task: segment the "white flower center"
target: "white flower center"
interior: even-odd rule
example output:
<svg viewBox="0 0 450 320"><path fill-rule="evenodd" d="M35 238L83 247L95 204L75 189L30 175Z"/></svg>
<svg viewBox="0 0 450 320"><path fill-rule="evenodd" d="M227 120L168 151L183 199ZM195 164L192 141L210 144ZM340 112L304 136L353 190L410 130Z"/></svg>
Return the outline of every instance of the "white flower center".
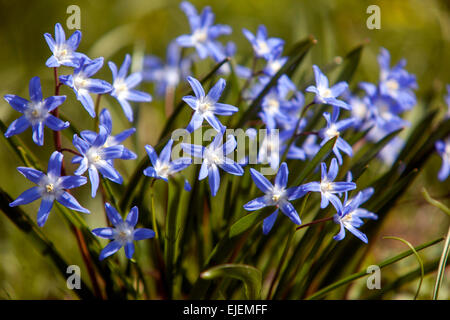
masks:
<svg viewBox="0 0 450 320"><path fill-rule="evenodd" d="M256 40L257 50L258 54L260 55L264 55L269 53L270 51L270 49L266 41L262 40Z"/></svg>
<svg viewBox="0 0 450 320"><path fill-rule="evenodd" d="M285 197L285 190L284 188L280 188L276 186L275 185L271 192L271 196L270 194L271 199L275 204L277 203Z"/></svg>
<svg viewBox="0 0 450 320"><path fill-rule="evenodd" d="M339 136L340 134L335 124L333 124L325 131L325 135L330 139L336 136Z"/></svg>
<svg viewBox="0 0 450 320"><path fill-rule="evenodd" d="M75 76L73 82L74 80L74 85L77 90L80 90L86 88L89 84L89 79L87 78L83 75L79 74L80 75Z"/></svg>
<svg viewBox="0 0 450 320"><path fill-rule="evenodd" d="M320 184L321 192L324 193L328 192L333 191L333 184L330 182L326 180L322 180Z"/></svg>
<svg viewBox="0 0 450 320"><path fill-rule="evenodd" d="M206 148L204 157L207 161L208 164L222 164L224 160L223 158L224 156L221 148L213 149Z"/></svg>
<svg viewBox="0 0 450 320"><path fill-rule="evenodd" d="M352 104L352 111L353 115L360 119L365 118L367 111L366 105L363 103L359 101L354 101Z"/></svg>
<svg viewBox="0 0 450 320"><path fill-rule="evenodd" d="M320 90L319 88L320 95L324 98L328 98L332 97L332 93L330 89L328 88L321 88Z"/></svg>
<svg viewBox="0 0 450 320"><path fill-rule="evenodd" d="M64 43L63 45L55 47L54 55L58 62L62 62L69 59L71 55L71 49L67 46Z"/></svg>
<svg viewBox="0 0 450 320"><path fill-rule="evenodd" d="M280 69L282 66L280 62L278 61L280 60L273 60L275 61L270 61L268 64L268 69L271 70L272 73L277 73Z"/></svg>
<svg viewBox="0 0 450 320"><path fill-rule="evenodd" d="M179 73L177 68L170 67L166 67L165 70L165 80L168 86L175 86L179 83L180 79Z"/></svg>
<svg viewBox="0 0 450 320"><path fill-rule="evenodd" d="M397 91L399 88L399 84L396 80L392 79L387 81L386 82L386 87L391 91Z"/></svg>
<svg viewBox="0 0 450 320"><path fill-rule="evenodd" d="M266 109L270 114L274 114L275 113L279 110L280 104L280 103L276 98L270 97L267 101L267 109Z"/></svg>
<svg viewBox="0 0 450 320"><path fill-rule="evenodd" d="M116 226L114 239L122 244L125 244L129 242L133 241L134 232L134 228L127 224L129 223L125 222L126 221L123 222Z"/></svg>
<svg viewBox="0 0 450 320"><path fill-rule="evenodd" d="M202 28L204 29L199 29L194 32L192 36L193 40L193 42L199 42L201 43L206 41L208 37L208 34L207 29Z"/></svg>
<svg viewBox="0 0 450 320"><path fill-rule="evenodd" d="M197 111L203 114L214 110L214 104L206 97L205 97L198 100L197 101Z"/></svg>
<svg viewBox="0 0 450 320"><path fill-rule="evenodd" d="M116 80L113 85L115 93L118 96L120 96L126 93L129 89L126 83L121 79L117 80Z"/></svg>
<svg viewBox="0 0 450 320"><path fill-rule="evenodd" d="M168 178L172 173L171 167L170 167L169 163L162 163L161 161L157 160L157 162L154 168L158 176L165 178Z"/></svg>
<svg viewBox="0 0 450 320"><path fill-rule="evenodd" d="M48 114L47 110L45 110L43 102L30 102L28 106L28 108L25 112L25 115L28 121L30 121L33 125L37 123L42 122L47 118Z"/></svg>
<svg viewBox="0 0 450 320"><path fill-rule="evenodd" d="M44 176L43 176L39 183L40 190L41 194L42 197L47 199L50 198L55 198L59 196L63 191L60 186L60 181L61 181L60 177L56 177L52 175L46 175Z"/></svg>
<svg viewBox="0 0 450 320"><path fill-rule="evenodd" d="M86 156L87 158L89 163L91 164L95 164L102 160L102 158L100 150L97 148L92 147L87 151Z"/></svg>

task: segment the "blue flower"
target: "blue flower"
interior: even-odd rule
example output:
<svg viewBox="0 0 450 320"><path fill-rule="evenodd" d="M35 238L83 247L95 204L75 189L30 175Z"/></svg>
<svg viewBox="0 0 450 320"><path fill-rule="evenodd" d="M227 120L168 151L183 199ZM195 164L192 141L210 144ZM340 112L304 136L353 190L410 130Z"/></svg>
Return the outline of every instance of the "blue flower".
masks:
<svg viewBox="0 0 450 320"><path fill-rule="evenodd" d="M174 142L171 138L166 145L162 150L159 157L157 156L156 152L152 146L148 145L145 146L146 151L150 159L152 166L147 167L144 171L144 175L157 179L161 179L168 182L168 178L176 173L185 169L192 163L192 159L189 157L183 157L173 160L171 160L172 147Z"/></svg>
<svg viewBox="0 0 450 320"><path fill-rule="evenodd" d="M137 72L127 76L128 71L131 64L131 58L129 54L127 54L122 65L119 70L113 62L109 62L108 64L112 72L113 78L113 89L110 95L117 99L121 106L128 120L131 122L133 121L133 111L131 106L128 101L143 102L150 102L152 99L151 95L147 93L139 91L132 89L136 86L142 81L142 77L141 73Z"/></svg>
<svg viewBox="0 0 450 320"><path fill-rule="evenodd" d="M381 51L378 57L378 61L380 66L380 77L379 88L381 94L391 97L397 103L399 108L403 111L411 109L416 103L416 98L414 92L411 90L417 88L417 84L415 76L407 72L404 68L406 65L406 60L403 59L398 62L398 64L391 68L390 65L390 54L385 48L381 48Z"/></svg>
<svg viewBox="0 0 450 320"><path fill-rule="evenodd" d="M252 168L250 170L253 181L258 188L265 193L265 195L254 199L244 205L244 209L250 211L258 210L267 206L276 206L277 208L271 215L264 219L263 226L263 233L266 234L270 232L276 220L279 208L293 223L300 225L301 221L299 216L293 205L289 201L295 200L305 195L308 191L305 191L303 186L297 187L286 188L289 174L287 165L284 161L280 167L275 179L275 183L274 185L259 172Z"/></svg>
<svg viewBox="0 0 450 320"><path fill-rule="evenodd" d="M92 60L89 60L84 58L80 60L80 65L74 71L74 75L64 75L60 76L60 81L64 84L72 88L76 94L77 98L93 119L96 115L93 101L89 93L100 94L104 94L109 92L114 88L107 82L100 79L90 79L94 74L98 72L103 65L103 57Z"/></svg>
<svg viewBox="0 0 450 320"><path fill-rule="evenodd" d="M156 235L153 230L146 228L135 228L138 221L138 209L135 205L131 210L124 221L117 210L108 203L104 203L108 218L114 227L112 228L108 227L104 228L97 228L91 231L94 235L99 237L113 240L100 252L99 259L103 260L108 257L117 252L120 248L124 247L125 252L127 259L132 259L135 250L134 241L142 240L152 238Z"/></svg>
<svg viewBox="0 0 450 320"><path fill-rule="evenodd" d="M84 54L76 52L80 42L81 38L81 32L77 29L66 41L64 31L60 23L55 24L55 39L48 33L44 33L44 37L49 47L53 54L46 62L46 67L58 67L62 65L73 67L78 67L82 58L86 57Z"/></svg>
<svg viewBox="0 0 450 320"><path fill-rule="evenodd" d="M116 183L121 184L123 180L122 176L118 173L109 160L121 158L123 156L124 146L122 145L117 145L106 147L105 146L109 134L106 128L101 125L99 127L99 132L95 140L91 144L90 142L80 138L75 134L73 138L73 143L81 155L76 157L71 161L74 163L79 163L80 165L74 173L77 175L81 175L87 170L88 170L91 183L91 194L94 199L99 185L99 177L98 170L106 178Z"/></svg>
<svg viewBox="0 0 450 320"><path fill-rule="evenodd" d="M289 57L281 57L281 56L283 49L283 45L275 47L272 51L272 55L267 59L267 63L263 70L263 71L266 76L273 77L284 65L287 61Z"/></svg>
<svg viewBox="0 0 450 320"><path fill-rule="evenodd" d="M347 195L346 193L343 209L343 211L336 213L333 217L334 222L340 225L340 230L338 234L333 237L333 239L338 240L342 240L345 236L345 229L349 230L352 233L361 240L366 243L368 242L367 236L359 230L357 229L364 224L363 220L364 218L376 220L379 217L374 213L370 212L367 210L359 207L371 197L374 191L374 188L368 188L362 191L361 191L353 198L347 200Z"/></svg>
<svg viewBox="0 0 450 320"><path fill-rule="evenodd" d="M168 46L167 50L166 63L163 63L160 58L152 55L147 56L144 58L142 74L143 80L153 82L156 84L156 91L159 96L164 96L167 90L175 90L181 79L185 79L190 73L190 69L192 62L190 58L181 58L181 49L175 41L172 41Z"/></svg>
<svg viewBox="0 0 450 320"><path fill-rule="evenodd" d="M264 25L259 25L255 36L251 32L244 28L242 31L244 35L248 40L252 46L256 57L263 58L267 60L271 59L274 55L278 53L276 50L277 49L284 46L284 40L277 38L268 38L267 30Z"/></svg>
<svg viewBox="0 0 450 320"><path fill-rule="evenodd" d="M331 116L328 112L324 112L323 115L326 120L327 124L326 128L320 130L320 136L324 139L319 146L322 146L328 141L336 137L337 137L336 143L333 147L333 152L338 160L339 165L342 165L343 160L341 155L339 151L342 151L351 157L353 155L352 148L340 135L346 129L354 125L355 120L352 118L350 118L338 121L339 113L339 109L335 107Z"/></svg>
<svg viewBox="0 0 450 320"><path fill-rule="evenodd" d="M214 56L214 54L220 50L215 39L222 35L227 35L231 33L231 27L219 24L217 25L213 25L214 19L214 15L210 7L205 7L199 16L194 6L188 2L185 1L180 4L180 8L184 11L189 21L192 34L179 36L176 40L181 47L194 47L196 50L198 55L202 60L209 56Z"/></svg>
<svg viewBox="0 0 450 320"><path fill-rule="evenodd" d="M112 120L110 112L106 109L103 109L99 115L99 125L103 126L107 130L108 136L103 146L104 148L119 145L126 139L131 135L135 133L137 129L132 128L125 130L118 134L114 136L112 134ZM80 132L80 136L91 144L93 144L96 139L98 135L96 132L89 130L85 130ZM124 147L122 155L120 159L127 160L131 160L138 158L136 154L130 150ZM72 161L74 163L79 163L82 157L79 158L75 157Z"/></svg>
<svg viewBox="0 0 450 320"><path fill-rule="evenodd" d="M450 84L447 84L446 87L447 91L447 95L445 97L445 101L447 105L447 111L445 117L447 119L449 119L450 117Z"/></svg>
<svg viewBox="0 0 450 320"><path fill-rule="evenodd" d="M312 182L306 183L303 187L305 191L317 192L321 192L321 209L326 208L329 204L331 202L338 212L342 212L343 208L342 204L340 200L336 194L356 189L356 184L352 182L334 182L337 176L339 170L338 165L336 158L333 158L330 165L328 173L327 170L327 166L323 161L321 164L321 182Z"/></svg>
<svg viewBox="0 0 450 320"><path fill-rule="evenodd" d="M224 47L221 43L217 43L218 50L213 53L214 60L218 63L222 61L227 58L231 58L235 55L236 51L236 46L233 42L229 41ZM233 66L235 72L237 76L244 79L248 79L252 77L252 71L248 68L241 65L235 63ZM224 64L218 69L218 73L224 75L229 75L232 69L229 62Z"/></svg>
<svg viewBox="0 0 450 320"><path fill-rule="evenodd" d="M41 227L44 225L52 208L54 200L66 207L73 210L85 213L90 213L88 209L83 208L71 194L64 190L75 188L85 184L87 181L86 177L74 176L61 176L61 167L63 159L63 155L56 151L52 153L49 161L47 174L35 169L26 167L17 167L18 171L28 179L38 185L25 191L14 201L9 204L12 207L30 203L42 197L42 199L37 216L37 224Z"/></svg>
<svg viewBox="0 0 450 320"><path fill-rule="evenodd" d="M346 82L342 81L336 84L330 88L329 85L328 79L321 71L316 65L313 65L314 74L315 76L316 86L309 86L305 91L315 93L315 97L314 102L318 104L327 104L349 110L350 108L346 102L336 99L347 89L348 85Z"/></svg>
<svg viewBox="0 0 450 320"><path fill-rule="evenodd" d="M435 146L438 153L442 158L442 164L440 170L438 174L438 178L441 182L447 179L450 173L450 138L448 138L444 141L440 140L435 143Z"/></svg>
<svg viewBox="0 0 450 320"><path fill-rule="evenodd" d="M192 132L199 128L202 124L204 119L218 132L222 132L225 128L216 117L215 115L229 116L238 111L237 107L228 104L218 103L218 101L226 85L225 80L221 78L210 90L206 96L206 94L200 82L192 77L186 77L194 92L195 96L184 96L182 99L195 111L187 128L188 132Z"/></svg>
<svg viewBox="0 0 450 320"><path fill-rule="evenodd" d="M5 95L5 100L17 111L24 115L14 121L13 121L5 133L5 137L8 138L14 135L22 133L31 125L33 133L32 136L34 142L41 146L44 144L44 125L48 127L52 130L57 131L67 128L69 126L69 122L64 122L50 114L51 112L65 101L66 96L52 96L43 100L40 81L39 77L33 77L30 81L29 85L30 101L15 95Z"/></svg>
<svg viewBox="0 0 450 320"><path fill-rule="evenodd" d="M188 144L182 143L181 145L183 150L190 155L198 158L202 158L203 160L199 175L199 180L202 180L208 176L209 183L212 196L216 195L220 185L220 177L219 168L231 174L241 176L244 172L241 166L228 157L226 156L232 153L236 149L237 145L235 138L231 135L228 136L227 140L223 145L223 132L218 132L214 138L211 144L206 147L199 145Z"/></svg>

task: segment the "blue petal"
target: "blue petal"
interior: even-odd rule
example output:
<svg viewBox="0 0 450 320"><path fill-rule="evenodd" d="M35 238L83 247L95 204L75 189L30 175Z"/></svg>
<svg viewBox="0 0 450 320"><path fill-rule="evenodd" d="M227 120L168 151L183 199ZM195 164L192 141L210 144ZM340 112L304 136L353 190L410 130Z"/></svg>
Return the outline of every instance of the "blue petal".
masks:
<svg viewBox="0 0 450 320"><path fill-rule="evenodd" d="M70 189L78 187L87 183L87 178L83 176L62 176L61 179L61 187L64 189Z"/></svg>
<svg viewBox="0 0 450 320"><path fill-rule="evenodd" d="M196 97L199 98L206 96L203 88L200 82L196 79L192 77L188 76L187 79L193 90Z"/></svg>
<svg viewBox="0 0 450 320"><path fill-rule="evenodd" d="M208 164L204 161L201 166L199 174L198 180L202 180L207 177L210 169L209 168Z"/></svg>
<svg viewBox="0 0 450 320"><path fill-rule="evenodd" d="M155 232L153 230L145 228L139 228L134 231L134 240L142 240L150 238L152 238L155 236Z"/></svg>
<svg viewBox="0 0 450 320"><path fill-rule="evenodd" d="M269 192L273 187L273 186L268 179L264 177L261 173L252 168L250 168L250 172L253 180L255 184L259 189L265 193Z"/></svg>
<svg viewBox="0 0 450 320"><path fill-rule="evenodd" d="M162 150L159 157L160 161L164 163L169 162L171 157L172 146L174 141L172 140L174 139L169 139L169 140Z"/></svg>
<svg viewBox="0 0 450 320"><path fill-rule="evenodd" d="M275 179L275 186L277 186L281 188L285 188L287 184L289 172L288 169L286 162L283 162L280 167Z"/></svg>
<svg viewBox="0 0 450 320"><path fill-rule="evenodd" d="M48 165L47 174L59 177L61 174L61 169L63 158L63 154L57 151L54 151L51 156L49 160Z"/></svg>
<svg viewBox="0 0 450 320"><path fill-rule="evenodd" d="M206 113L205 118L207 121L216 131L221 132L225 131L225 128L217 118L212 114L207 114Z"/></svg>
<svg viewBox="0 0 450 320"><path fill-rule="evenodd" d="M30 80L29 87L29 92L31 101L38 102L42 101L43 98L41 86L40 79L39 77L34 77Z"/></svg>
<svg viewBox="0 0 450 320"><path fill-rule="evenodd" d="M128 259L132 259L135 249L134 243L132 242L127 242L124 247L126 256Z"/></svg>
<svg viewBox="0 0 450 320"><path fill-rule="evenodd" d="M352 226L348 224L344 226L352 233L362 241L367 244L368 243L368 239L366 235L359 230Z"/></svg>
<svg viewBox="0 0 450 320"><path fill-rule="evenodd" d="M126 54L123 62L117 74L118 78L125 78L127 74L131 64L131 56L128 54Z"/></svg>
<svg viewBox="0 0 450 320"><path fill-rule="evenodd" d="M41 193L39 187L35 186L25 191L17 197L14 201L9 204L10 207L27 204L32 202L40 198L41 197Z"/></svg>
<svg viewBox="0 0 450 320"><path fill-rule="evenodd" d="M230 116L231 115L239 110L237 107L228 104L220 103L216 103L214 106L214 113L218 115L226 116Z"/></svg>
<svg viewBox="0 0 450 320"><path fill-rule="evenodd" d="M10 125L5 133L5 137L8 138L14 135L19 134L23 132L30 126L30 122L27 120L26 116L21 116L10 124Z"/></svg>
<svg viewBox="0 0 450 320"><path fill-rule="evenodd" d="M189 133L191 133L197 129L202 125L204 117L203 116L203 115L198 112L194 112L190 121L186 129Z"/></svg>
<svg viewBox="0 0 450 320"><path fill-rule="evenodd" d="M86 88L89 92L96 94L102 94L109 93L113 88L110 83L104 80L98 79L89 79L88 84Z"/></svg>
<svg viewBox="0 0 450 320"><path fill-rule="evenodd" d="M12 108L19 112L24 113L28 106L29 102L29 101L16 95L12 95L8 94L4 96L4 99L10 104Z"/></svg>
<svg viewBox="0 0 450 320"><path fill-rule="evenodd" d="M122 222L123 222L123 220L122 218L115 208L108 203L105 203L105 207L107 214L108 217L112 224L115 226Z"/></svg>
<svg viewBox="0 0 450 320"><path fill-rule="evenodd" d="M302 224L299 216L293 205L290 202L286 201L281 201L283 202L279 203L279 206L282 212L293 222L298 225Z"/></svg>
<svg viewBox="0 0 450 320"><path fill-rule="evenodd" d="M327 175L327 180L330 181L334 181L337 176L339 168L337 162L336 158L333 158L331 161L331 162Z"/></svg>
<svg viewBox="0 0 450 320"><path fill-rule="evenodd" d="M104 162L102 164L97 166L98 169L104 177L116 183L121 184L122 184L123 180L123 178L122 177L114 167L106 161L102 161Z"/></svg>
<svg viewBox="0 0 450 320"><path fill-rule="evenodd" d="M102 152L102 159L107 160L114 159L118 159L122 157L124 152L125 147L122 145L117 145L109 147L103 149Z"/></svg>
<svg viewBox="0 0 450 320"><path fill-rule="evenodd" d="M263 234L267 235L269 233L273 226L277 218L278 213L278 209L276 209L273 213L263 220Z"/></svg>
<svg viewBox="0 0 450 320"><path fill-rule="evenodd" d="M88 78L92 77L94 74L98 72L103 65L104 60L103 56L95 59L89 60L84 59L84 62L81 68L84 75Z"/></svg>
<svg viewBox="0 0 450 320"><path fill-rule="evenodd" d="M208 93L208 96L214 103L218 101L226 85L226 81L222 78L217 81L217 82L210 90Z"/></svg>
<svg viewBox="0 0 450 320"><path fill-rule="evenodd" d="M112 241L102 250L99 256L99 260L103 260L108 257L117 252L122 246L120 242L116 241Z"/></svg>
<svg viewBox="0 0 450 320"><path fill-rule="evenodd" d="M100 112L99 117L99 121L102 126L106 129L109 134L111 134L112 130L112 120L110 112L109 113L108 109L105 108Z"/></svg>
<svg viewBox="0 0 450 320"><path fill-rule="evenodd" d="M172 172L178 172L183 170L189 166L192 162L192 159L190 158L184 157L172 161L171 166Z"/></svg>
<svg viewBox="0 0 450 320"><path fill-rule="evenodd" d="M92 198L95 198L99 185L99 176L98 172L96 168L92 166L90 166L88 170L89 174L89 178L91 183L91 194Z"/></svg>
<svg viewBox="0 0 450 320"><path fill-rule="evenodd" d="M210 169L208 174L208 178L212 196L214 197L217 193L218 190L220 186L220 174L217 166L216 165L212 165Z"/></svg>
<svg viewBox="0 0 450 320"><path fill-rule="evenodd" d="M248 211L253 211L258 210L266 206L267 206L265 196L263 196L254 199L250 201L243 206L244 209Z"/></svg>
<svg viewBox="0 0 450 320"><path fill-rule="evenodd" d="M37 223L39 227L42 227L45 223L52 208L53 204L53 199L42 199L39 210L37 216Z"/></svg>
<svg viewBox="0 0 450 320"><path fill-rule="evenodd" d="M63 29L60 23L56 23L55 26L55 40L57 45L61 45L65 43L65 34Z"/></svg>
<svg viewBox="0 0 450 320"><path fill-rule="evenodd" d="M109 135L107 129L101 125L99 127L99 132L97 136L92 145L95 147L102 147L105 143Z"/></svg>
<svg viewBox="0 0 450 320"><path fill-rule="evenodd" d="M140 102L151 102L152 100L152 96L149 94L145 92L134 90L129 90L126 94L126 99L131 101Z"/></svg>
<svg viewBox="0 0 450 320"><path fill-rule="evenodd" d="M132 128L125 130L115 136L114 135L114 140L116 143L120 143L136 132L136 130L135 128Z"/></svg>
<svg viewBox="0 0 450 320"><path fill-rule="evenodd" d="M339 233L334 236L333 239L339 241L343 239L344 239L345 235L345 229L342 223L340 223L340 229Z"/></svg>
<svg viewBox="0 0 450 320"><path fill-rule="evenodd" d="M33 132L32 137L34 142L39 145L42 146L44 143L44 124L41 122L38 123L32 126L32 130Z"/></svg>
<svg viewBox="0 0 450 320"><path fill-rule="evenodd" d="M123 110L125 115L129 122L133 122L133 110L129 102L124 99L117 99Z"/></svg>
<svg viewBox="0 0 450 320"><path fill-rule="evenodd" d="M320 183L316 182L310 182L301 186L305 192L321 192L321 190Z"/></svg>
<svg viewBox="0 0 450 320"><path fill-rule="evenodd" d="M45 175L40 171L32 168L24 167L18 167L17 170L29 180L37 184L38 184Z"/></svg>
<svg viewBox="0 0 450 320"><path fill-rule="evenodd" d="M244 171L242 167L238 164L231 160L227 161L225 161L225 162L219 165L223 170L231 174L240 176L244 174Z"/></svg>
<svg viewBox="0 0 450 320"><path fill-rule="evenodd" d="M131 227L135 227L137 223L138 219L138 213L139 215L138 209L135 205L130 211L125 220Z"/></svg>
<svg viewBox="0 0 450 320"><path fill-rule="evenodd" d="M44 37L51 51L53 52L55 48L56 44L54 40L53 39L52 35L48 33L46 33L45 32Z"/></svg>
<svg viewBox="0 0 450 320"><path fill-rule="evenodd" d="M57 118L50 114L49 114L45 120L45 125L49 128L54 131L59 131L69 127L70 125L70 123L69 122L65 122Z"/></svg>
<svg viewBox="0 0 450 320"><path fill-rule="evenodd" d="M96 236L103 238L109 239L113 239L114 237L114 229L112 228L107 227L105 228L97 228L92 230L92 233Z"/></svg>
<svg viewBox="0 0 450 320"><path fill-rule="evenodd" d="M70 209L81 212L85 213L89 213L91 212L87 209L81 206L78 202L72 195L67 192L63 192L56 200L64 206Z"/></svg>
<svg viewBox="0 0 450 320"><path fill-rule="evenodd" d="M202 158L204 153L205 149L203 146L199 145L189 144L185 143L181 143L181 146L184 152L188 153L188 154L198 158Z"/></svg>
<svg viewBox="0 0 450 320"><path fill-rule="evenodd" d="M64 96L51 96L45 99L44 102L45 106L49 112L53 111L55 109L59 106L66 100L66 96L62 95Z"/></svg>
<svg viewBox="0 0 450 320"><path fill-rule="evenodd" d="M75 51L78 47L81 40L82 35L80 31L78 30L76 30L69 38L66 43L71 49Z"/></svg>
<svg viewBox="0 0 450 320"><path fill-rule="evenodd" d="M78 92L77 97L77 98L82 104L85 109L93 119L96 115L94 108L94 103L92 99L92 98L88 92L83 91L82 93Z"/></svg>
<svg viewBox="0 0 450 320"><path fill-rule="evenodd" d="M139 84L142 80L142 74L138 72L136 72L128 76L125 80L125 82L128 88L133 88Z"/></svg>

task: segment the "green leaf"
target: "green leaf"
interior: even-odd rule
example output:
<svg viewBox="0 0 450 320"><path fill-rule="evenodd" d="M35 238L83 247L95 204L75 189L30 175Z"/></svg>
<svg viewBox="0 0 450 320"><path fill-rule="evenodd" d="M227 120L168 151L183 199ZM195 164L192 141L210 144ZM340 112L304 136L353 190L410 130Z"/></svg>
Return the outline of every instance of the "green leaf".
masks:
<svg viewBox="0 0 450 320"><path fill-rule="evenodd" d="M251 266L242 264L223 264L211 268L201 273L201 278L207 280L212 280L221 277L229 277L243 281L245 288L245 292L247 299L255 300L260 298L261 290L262 276L261 271Z"/></svg>
<svg viewBox="0 0 450 320"><path fill-rule="evenodd" d="M433 292L433 300L434 300L438 299L439 289L442 282L447 264L447 260L449 255L450 249L450 226L449 228L441 257L440 258L436 280Z"/></svg>
<svg viewBox="0 0 450 320"><path fill-rule="evenodd" d="M422 188L422 194L427 202L433 206L439 209L445 213L450 216L450 208L449 208L444 204L432 198L429 194L425 188Z"/></svg>
<svg viewBox="0 0 450 320"><path fill-rule="evenodd" d="M416 257L419 263L421 271L421 278L419 283L418 288L415 295L414 300L416 300L420 291L421 286L423 281L424 275L424 269L423 262L420 256L411 244L411 243L399 237L391 236L386 236L382 238L385 239L392 239L400 241L407 245L412 250Z"/></svg>
<svg viewBox="0 0 450 320"><path fill-rule="evenodd" d="M363 277L368 275L365 269L363 271L355 273L347 277L329 285L323 288L316 292L312 295L307 298L309 300L322 298L332 291L355 280ZM409 256L415 252L411 249L400 254L386 260L379 264L378 265L381 269L385 267L395 263ZM444 238L440 238L418 246L414 248L416 252L432 246L442 241Z"/></svg>
<svg viewBox="0 0 450 320"><path fill-rule="evenodd" d="M229 238L233 238L243 234L244 233L271 214L270 210L265 210L265 212L252 212L239 219L239 220L232 225L228 234Z"/></svg>
<svg viewBox="0 0 450 320"><path fill-rule="evenodd" d="M364 44L358 46L351 51L344 57L344 61L341 65L342 70L341 71L335 82L337 83L338 82L343 81L350 82L353 77L354 74L358 67L364 45Z"/></svg>

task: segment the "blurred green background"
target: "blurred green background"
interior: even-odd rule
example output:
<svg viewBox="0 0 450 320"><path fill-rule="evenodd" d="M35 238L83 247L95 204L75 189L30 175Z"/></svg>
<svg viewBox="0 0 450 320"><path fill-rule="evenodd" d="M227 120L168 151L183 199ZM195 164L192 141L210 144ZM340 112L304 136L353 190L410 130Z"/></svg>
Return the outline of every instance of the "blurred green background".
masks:
<svg viewBox="0 0 450 320"><path fill-rule="evenodd" d="M408 61L407 70L417 75L419 106L408 117L413 123L425 106L446 109L442 98L445 84L450 82L450 33L449 2L444 0L411 1L397 0L375 1L335 1L315 0L311 1L281 0L213 1L191 1L199 9L210 4L216 15L216 22L231 25L234 34L220 39L235 41L238 47L237 61L244 60L252 50L240 30L245 27L254 32L259 24L266 24L270 35L285 38L287 48L296 41L312 34L318 41L301 69L308 73L312 64L324 65L337 56L343 56L354 47L368 40L355 80L378 81L377 55L381 46L390 50L394 63L403 57ZM2 1L0 7L0 95L15 94L28 98L28 81L32 76L40 75L45 97L53 93L53 71L44 66L50 52L42 35L46 32L53 34L55 22L61 22L66 29L65 22L69 15L65 11L69 5L76 4L81 8L81 29L83 36L79 50L92 58L101 56L120 64L125 53L142 52L165 56L167 44L175 37L189 32L187 19L178 7L180 1L138 0L110 1ZM75 298L51 263L34 250L31 244L4 215L0 215L0 299L26 299ZM417 195L422 185L426 185L432 195L438 197L448 204L450 183L438 183L436 177L441 161L436 154L407 194L396 206L378 238L372 240L372 249L367 264L374 263L406 249L400 242L382 239L383 234L402 237L416 245L445 234L449 221L442 213L429 206ZM141 105L136 145L128 144L142 157L144 153L143 146L148 143L154 143L164 120L162 103L157 102ZM15 170L19 160L6 144L4 138L0 138L0 176L2 188L15 197L32 185ZM42 231L56 243L68 263L83 265L75 242L64 221L54 211ZM75 99L72 91L62 87L62 94L68 95L68 100L61 108L61 112L73 122L77 128L93 128L93 121ZM89 208L93 214L87 217L88 224L93 227L103 226L104 222L100 199L90 200L88 185L77 190L76 195L82 204L89 203ZM30 129L20 136L45 164L52 150L51 132L45 131L45 146L40 148L33 144ZM418 267L413 255L383 272L383 282L395 279L396 275ZM102 104L110 109L115 120L114 132L129 127L117 102L112 99L103 99ZM373 3L381 8L381 30L369 30L366 26L366 7ZM0 118L8 125L19 115L5 102L0 102ZM410 285L401 287L392 298L412 298L417 285L415 281ZM424 284L420 298L430 298L435 276L429 275ZM119 167L125 179L138 162L121 161ZM450 297L450 281L448 271L439 297L444 299ZM23 207L34 220L37 210L37 203ZM105 66L97 76L111 82L110 70ZM441 247L437 246L420 253L438 255ZM358 286L350 298L358 298ZM63 145L69 145L71 141L64 138ZM152 86L143 86L151 92ZM82 275L87 273L82 266ZM364 285L365 279L358 283Z"/></svg>

